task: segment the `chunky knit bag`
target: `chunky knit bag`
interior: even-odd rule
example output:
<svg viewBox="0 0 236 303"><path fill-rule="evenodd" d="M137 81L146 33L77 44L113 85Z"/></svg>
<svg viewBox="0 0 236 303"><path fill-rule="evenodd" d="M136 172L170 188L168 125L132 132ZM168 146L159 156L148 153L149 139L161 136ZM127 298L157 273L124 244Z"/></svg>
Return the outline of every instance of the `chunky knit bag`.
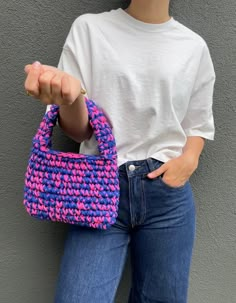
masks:
<svg viewBox="0 0 236 303"><path fill-rule="evenodd" d="M44 115L36 134L33 139L31 151L25 176L24 189L24 198L23 203L28 214L39 219L55 221L101 229L106 229L110 226L115 223L118 212L119 193L120 194L116 144L111 127L102 109L91 100L85 97L89 118L89 122L93 129L98 144L98 148L100 155L88 155L79 153L63 152L50 149L52 145L51 139L54 127L58 118L59 106L55 105L51 105L50 110Z"/></svg>

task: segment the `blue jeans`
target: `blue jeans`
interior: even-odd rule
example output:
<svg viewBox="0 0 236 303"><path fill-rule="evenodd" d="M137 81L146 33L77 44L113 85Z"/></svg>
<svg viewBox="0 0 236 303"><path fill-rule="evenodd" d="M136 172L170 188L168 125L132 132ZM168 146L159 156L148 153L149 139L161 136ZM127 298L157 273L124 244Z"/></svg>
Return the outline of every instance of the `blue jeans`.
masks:
<svg viewBox="0 0 236 303"><path fill-rule="evenodd" d="M164 162L149 158L144 160L128 161L119 167L120 177L120 194L119 211L116 223L107 230L98 230L87 227L81 227L77 225L70 225L68 231L56 286L55 303L113 303L126 259L128 246L130 246L132 269L132 285L127 303L186 303L187 299L191 261L195 234L195 203L190 182L188 181L180 187L173 187L165 183L162 179L162 175L151 180L145 175L161 166Z"/></svg>

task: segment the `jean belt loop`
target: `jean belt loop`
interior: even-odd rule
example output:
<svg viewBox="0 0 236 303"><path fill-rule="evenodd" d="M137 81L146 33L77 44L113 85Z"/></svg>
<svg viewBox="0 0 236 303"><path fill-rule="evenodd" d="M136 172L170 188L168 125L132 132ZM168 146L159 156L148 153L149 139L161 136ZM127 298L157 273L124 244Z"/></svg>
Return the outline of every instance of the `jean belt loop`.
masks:
<svg viewBox="0 0 236 303"><path fill-rule="evenodd" d="M147 159L147 163L150 171L153 171L154 169L153 161L155 161L150 157L148 158Z"/></svg>

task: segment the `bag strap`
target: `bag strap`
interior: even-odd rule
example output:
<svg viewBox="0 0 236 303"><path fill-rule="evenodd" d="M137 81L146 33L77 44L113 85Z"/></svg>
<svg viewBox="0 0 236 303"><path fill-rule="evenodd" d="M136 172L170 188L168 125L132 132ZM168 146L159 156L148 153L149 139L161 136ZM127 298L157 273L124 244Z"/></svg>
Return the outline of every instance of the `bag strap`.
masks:
<svg viewBox="0 0 236 303"><path fill-rule="evenodd" d="M85 97L85 101L88 111L89 122L94 132L96 140L97 140L99 153L105 158L112 159L117 158L116 142L112 132L112 129L105 114L101 108L92 100ZM57 120L59 112L59 106L54 104L50 106L50 108L44 115L36 134L33 140L34 147L38 147L40 146L46 148L51 148L52 143L51 141L53 130Z"/></svg>

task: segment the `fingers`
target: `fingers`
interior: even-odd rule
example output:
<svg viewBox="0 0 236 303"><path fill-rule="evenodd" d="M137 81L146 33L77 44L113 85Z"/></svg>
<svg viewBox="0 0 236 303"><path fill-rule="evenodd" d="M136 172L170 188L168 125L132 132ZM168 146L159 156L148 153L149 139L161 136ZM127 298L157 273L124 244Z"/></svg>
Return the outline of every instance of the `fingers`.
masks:
<svg viewBox="0 0 236 303"><path fill-rule="evenodd" d="M61 104L62 98L61 92L62 82L62 76L59 74L57 73L52 77L51 82L50 88L52 101L55 103L55 101L60 102Z"/></svg>
<svg viewBox="0 0 236 303"><path fill-rule="evenodd" d="M43 72L48 71L52 71L54 72L58 70L58 68L52 66L46 65L41 64L41 69ZM27 74L28 74L33 66L33 64L27 64L29 65L25 65L24 70Z"/></svg>
<svg viewBox="0 0 236 303"><path fill-rule="evenodd" d="M61 105L65 105L63 104L69 105L67 104L72 104L74 100L72 100L73 98L71 93L71 89L70 76L65 74L66 73L62 73L58 72L60 73L55 74L53 78L51 80L51 97L54 104L56 100L56 104ZM46 73L49 74L49 72Z"/></svg>
<svg viewBox="0 0 236 303"><path fill-rule="evenodd" d="M61 80L61 92L63 100L68 104L71 104L74 100L71 99L71 87L69 79L69 76L65 75L64 75Z"/></svg>
<svg viewBox="0 0 236 303"><path fill-rule="evenodd" d="M55 100L55 98L53 101L52 91L51 86L52 88L52 81L55 75L56 75L55 72L50 71L46 71L39 76L39 80L40 92L40 100L45 104L53 104ZM55 92L54 90L54 94L55 96Z"/></svg>
<svg viewBox="0 0 236 303"><path fill-rule="evenodd" d="M158 177L158 176L162 174L166 171L167 167L165 164L162 164L159 168L147 174L147 177L152 178Z"/></svg>
<svg viewBox="0 0 236 303"><path fill-rule="evenodd" d="M24 69L27 74L28 74L25 83L25 89L34 97L41 100L45 104L53 104L56 99L60 103L62 99L61 94L61 77L62 73L56 68L47 65L43 65L36 61L31 65L26 65Z"/></svg>
<svg viewBox="0 0 236 303"><path fill-rule="evenodd" d="M24 67L24 71L28 74L29 71L32 65L30 64L29 64Z"/></svg>
<svg viewBox="0 0 236 303"><path fill-rule="evenodd" d="M38 80L40 75L41 69L41 65L40 63L36 61L31 67L31 68L28 66L26 66L26 70L28 71L28 75L25 82L25 89L32 95L36 97L39 97L40 93Z"/></svg>
<svg viewBox="0 0 236 303"><path fill-rule="evenodd" d="M24 69L27 74L27 77L25 83L25 89L34 97L41 100L45 104L49 104L66 105L71 104L77 99L80 94L81 88L81 84L79 80L68 74L54 67L40 64L38 61L33 64L26 65Z"/></svg>

